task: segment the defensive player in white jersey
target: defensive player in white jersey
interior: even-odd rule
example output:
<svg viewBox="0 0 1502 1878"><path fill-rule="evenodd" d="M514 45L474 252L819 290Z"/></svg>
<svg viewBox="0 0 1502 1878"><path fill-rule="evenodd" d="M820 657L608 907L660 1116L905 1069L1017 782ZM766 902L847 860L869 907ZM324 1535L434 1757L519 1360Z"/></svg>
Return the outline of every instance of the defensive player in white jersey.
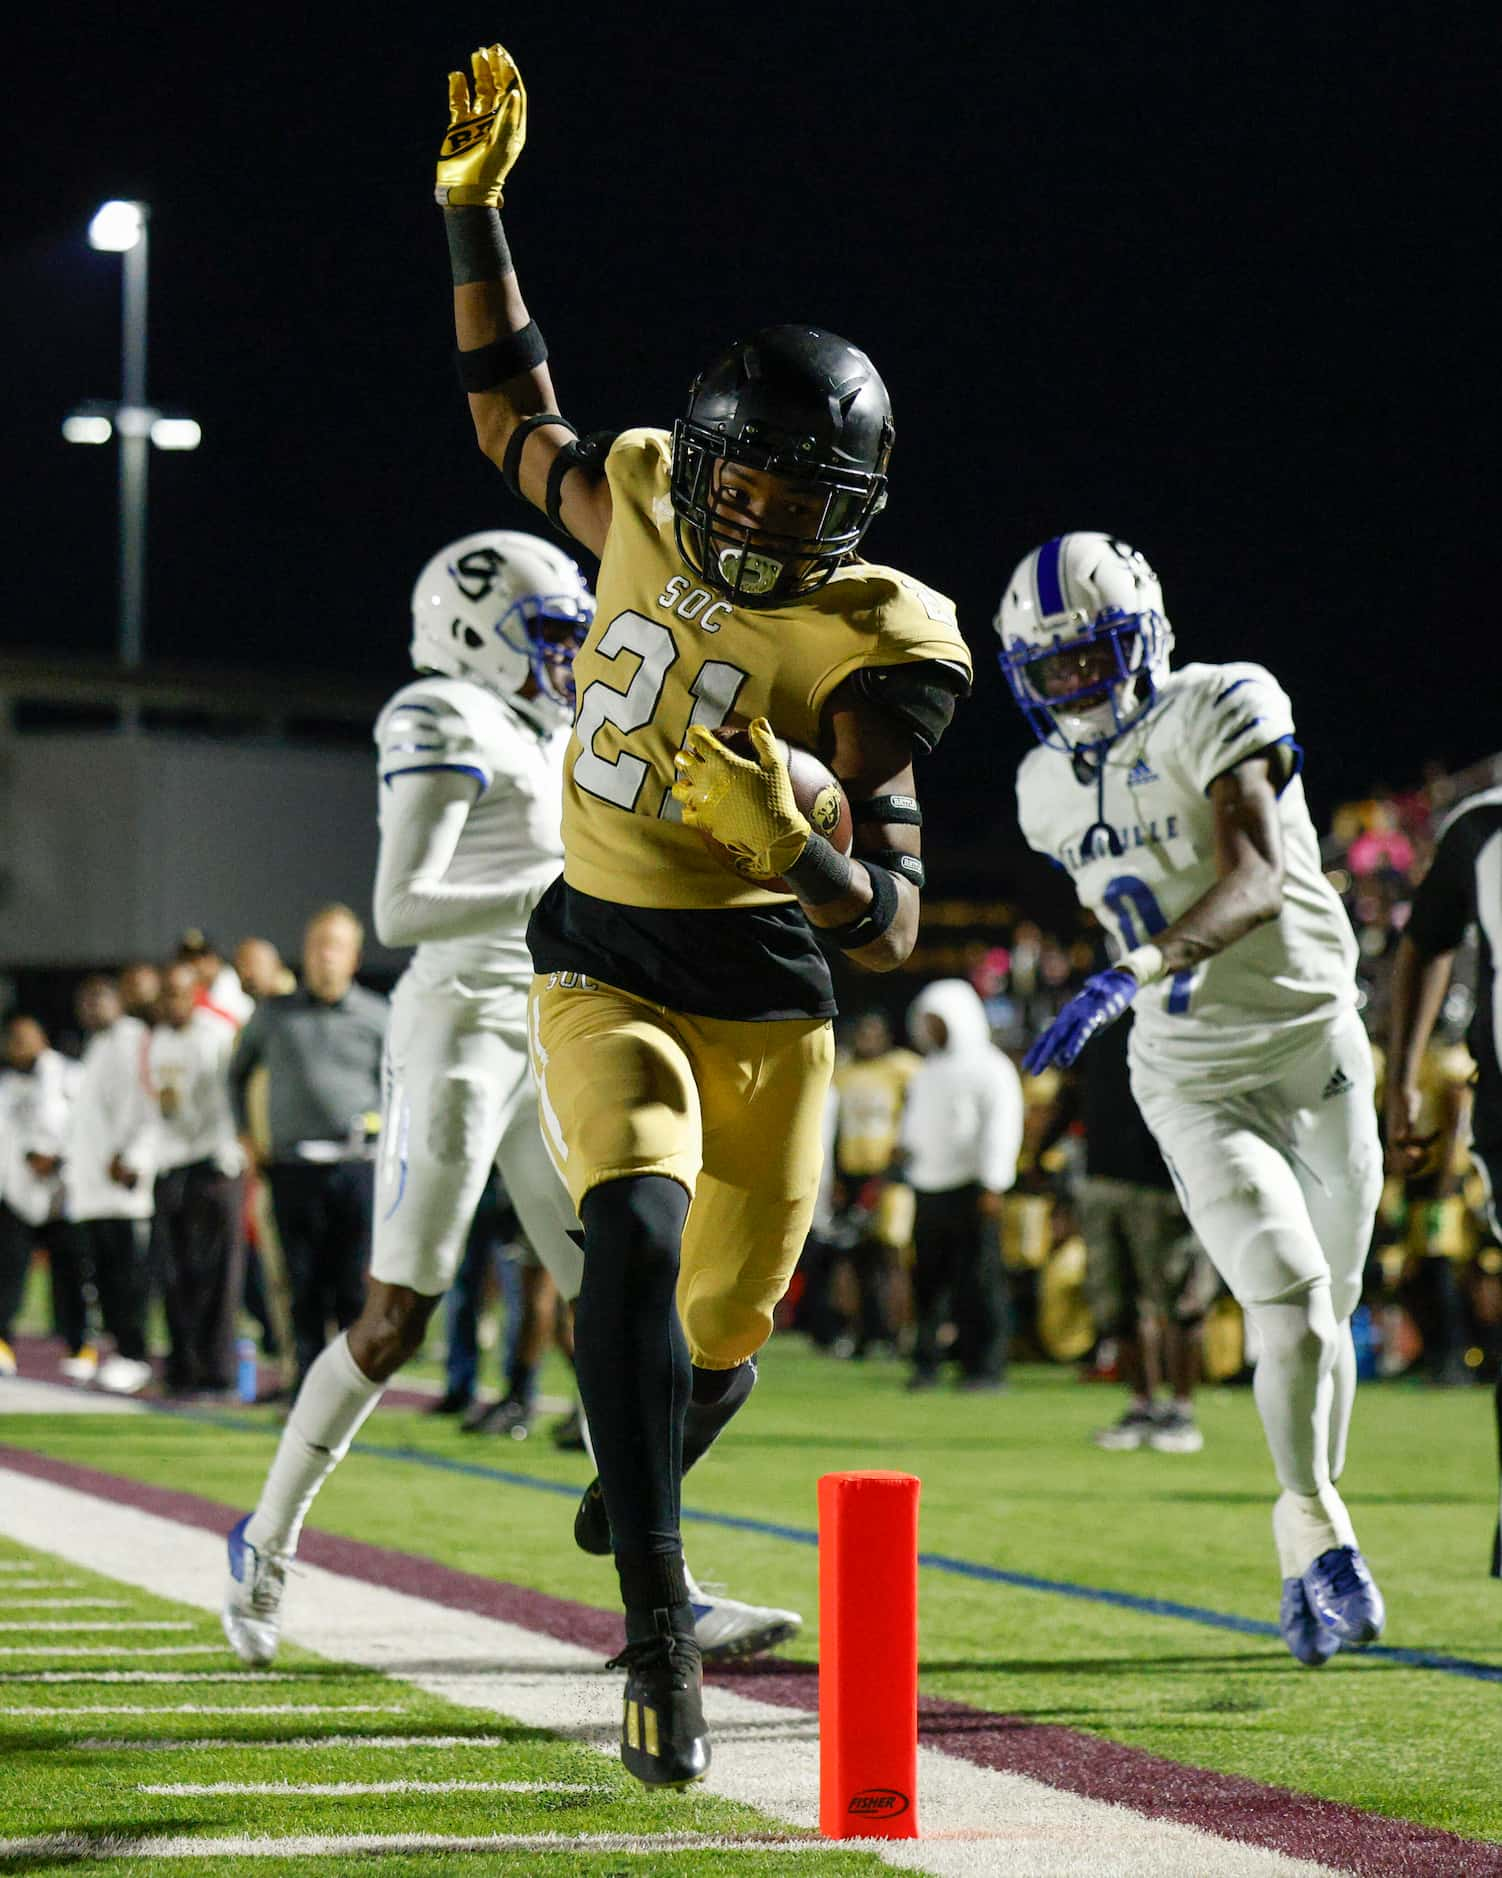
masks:
<svg viewBox="0 0 1502 1878"><path fill-rule="evenodd" d="M1104 533L1074 532L1046 542L1018 565L996 616L1001 668L1040 746L1023 759L1017 780L1018 816L1027 842L1071 873L1080 898L1117 940L1116 966L1089 979L1028 1053L1028 1069L1071 1064L1095 1033L1134 1004L1131 1087L1167 1161L1192 1225L1257 1335L1256 1400L1281 1487L1272 1518L1283 1580L1279 1627L1296 1660L1311 1667L1381 1634L1384 1609L1338 1489L1356 1386L1349 1318L1357 1303L1381 1181L1371 1053L1355 1010L1355 940L1338 898L1325 880L1303 791L1290 702L1271 674L1254 663L1168 667L1173 640L1157 579L1142 554Z"/></svg>
<svg viewBox="0 0 1502 1878"><path fill-rule="evenodd" d="M387 1043L370 1283L361 1316L314 1363L298 1395L256 1509L232 1529L222 1625L235 1652L248 1663L269 1663L277 1646L286 1574L312 1501L396 1371L420 1348L430 1317L454 1278L490 1166L497 1165L529 1241L567 1300L578 1294L583 1264L577 1217L543 1144L526 1045L526 1003L533 969L524 936L529 913L562 865L561 789L573 694L572 661L594 615L594 600L576 563L558 548L529 534L490 530L452 543L426 566L414 587L411 656L420 675L391 698L378 719L380 845L374 919L382 943L418 948L394 995ZM695 1588L696 1631L705 1657L750 1653L795 1632L797 1615L706 1595Z"/></svg>

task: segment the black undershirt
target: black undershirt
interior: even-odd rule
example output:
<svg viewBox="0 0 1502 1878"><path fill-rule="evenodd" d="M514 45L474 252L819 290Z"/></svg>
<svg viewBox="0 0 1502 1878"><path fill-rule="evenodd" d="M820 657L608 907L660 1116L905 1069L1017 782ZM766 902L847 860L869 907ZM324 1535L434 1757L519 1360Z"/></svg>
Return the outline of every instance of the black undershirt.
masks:
<svg viewBox="0 0 1502 1878"><path fill-rule="evenodd" d="M828 965L797 902L742 909L664 909L630 906L597 898L570 886L560 877L550 886L532 914L526 937L537 972L573 971L683 1014L741 1021L830 1018L838 1012Z"/></svg>

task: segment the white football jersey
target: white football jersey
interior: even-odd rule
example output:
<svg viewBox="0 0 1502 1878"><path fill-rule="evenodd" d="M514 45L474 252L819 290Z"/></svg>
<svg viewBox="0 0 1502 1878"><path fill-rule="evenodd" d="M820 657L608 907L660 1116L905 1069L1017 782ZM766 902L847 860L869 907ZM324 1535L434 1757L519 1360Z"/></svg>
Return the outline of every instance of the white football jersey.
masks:
<svg viewBox="0 0 1502 1878"><path fill-rule="evenodd" d="M410 682L386 704L374 729L379 752L379 813L383 841L403 805L400 777L442 769L472 775L480 787L444 879L454 886L526 888L528 908L562 868L562 772L569 735L568 721L547 706L499 694L467 678L427 675ZM425 989L480 994L502 987L527 988L533 970L526 943L527 911L497 920L481 934L421 942L408 969L412 979Z"/></svg>
<svg viewBox="0 0 1502 1878"><path fill-rule="evenodd" d="M1072 874L1079 896L1113 936L1119 954L1147 941L1196 903L1217 880L1210 786L1225 770L1272 743L1296 746L1290 701L1272 676L1257 664L1191 664L1169 675L1148 713L1109 748L1101 783L1093 773L1081 781L1068 754L1040 744L1022 761L1017 784L1019 822L1028 844ZM1295 772L1279 798L1285 873L1282 913L1191 972L1179 973L1141 991L1134 1003L1132 1059L1184 1087L1229 1092L1257 1085L1298 1054L1318 1026L1355 1003L1356 940L1338 896L1325 878L1300 779ZM1086 833L1099 821L1115 831L1119 852L1112 854L1101 830L1085 852Z"/></svg>

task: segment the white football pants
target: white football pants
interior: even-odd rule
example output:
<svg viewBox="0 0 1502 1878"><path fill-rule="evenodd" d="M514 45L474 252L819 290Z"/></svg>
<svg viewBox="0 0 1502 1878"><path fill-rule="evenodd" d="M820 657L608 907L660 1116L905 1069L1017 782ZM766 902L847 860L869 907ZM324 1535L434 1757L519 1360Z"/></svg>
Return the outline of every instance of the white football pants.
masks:
<svg viewBox="0 0 1502 1878"><path fill-rule="evenodd" d="M491 997L483 1000L421 990L404 977L394 992L383 1069L383 1102L371 1269L373 1278L430 1296L441 1295L451 1286L490 1167L496 1165L528 1239L565 1299L576 1298L583 1272L578 1217L543 1145L527 1052L525 988L517 991L514 1010Z"/></svg>
<svg viewBox="0 0 1502 1878"><path fill-rule="evenodd" d="M1174 1176L1186 1213L1213 1263L1254 1326L1260 1343L1255 1395L1281 1484L1292 1493L1309 1497L1327 1488L1343 1468L1356 1375L1348 1321L1357 1303L1382 1181L1370 1048L1357 1015L1350 1011L1317 1028L1295 1062L1262 1088L1217 1099L1181 1094L1169 1078L1144 1065L1133 1070L1134 1094Z"/></svg>

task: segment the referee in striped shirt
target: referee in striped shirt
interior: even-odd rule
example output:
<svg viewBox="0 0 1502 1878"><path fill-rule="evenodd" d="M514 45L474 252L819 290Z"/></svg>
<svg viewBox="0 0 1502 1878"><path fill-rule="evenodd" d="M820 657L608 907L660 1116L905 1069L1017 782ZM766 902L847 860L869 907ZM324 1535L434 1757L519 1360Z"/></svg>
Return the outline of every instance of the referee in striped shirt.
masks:
<svg viewBox="0 0 1502 1878"><path fill-rule="evenodd" d="M1462 801L1443 825L1432 865L1418 890L1397 955L1392 993L1386 1092L1386 1130L1390 1171L1407 1177L1424 1171L1434 1140L1419 1133L1419 1069L1449 987L1455 954L1470 926L1478 930L1478 978L1475 1009L1466 1042L1477 1067L1471 1129L1473 1163L1486 1184L1491 1231L1502 1240L1497 1204L1502 1171L1502 1013L1499 1009L1498 950L1502 943L1502 788L1492 788ZM1499 1497L1499 1517L1492 1548L1491 1575L1502 1579L1502 1501ZM1502 1466L1502 1378L1499 1374L1496 1396L1499 1470Z"/></svg>

